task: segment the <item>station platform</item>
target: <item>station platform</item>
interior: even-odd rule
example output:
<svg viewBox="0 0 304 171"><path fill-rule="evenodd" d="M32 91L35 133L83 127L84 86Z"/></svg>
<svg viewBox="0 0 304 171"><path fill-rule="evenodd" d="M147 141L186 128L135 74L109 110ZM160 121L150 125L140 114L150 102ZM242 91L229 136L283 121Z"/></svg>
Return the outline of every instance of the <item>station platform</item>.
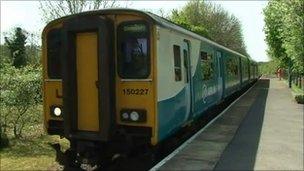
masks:
<svg viewBox="0 0 304 171"><path fill-rule="evenodd" d="M303 162L304 158L303 147L303 105L297 104L293 98L290 90L284 82L274 78L273 79L261 78L257 83L224 111L215 119L203 129L197 133L180 147L150 170L304 170Z"/></svg>

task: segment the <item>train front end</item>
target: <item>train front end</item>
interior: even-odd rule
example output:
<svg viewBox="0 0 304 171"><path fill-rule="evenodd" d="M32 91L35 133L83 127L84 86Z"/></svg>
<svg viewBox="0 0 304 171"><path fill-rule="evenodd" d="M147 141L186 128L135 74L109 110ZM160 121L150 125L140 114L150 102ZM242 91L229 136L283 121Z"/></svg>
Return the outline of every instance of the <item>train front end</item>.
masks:
<svg viewBox="0 0 304 171"><path fill-rule="evenodd" d="M56 20L47 25L42 33L43 61L44 123L48 134L61 136L67 138L70 142L70 149L63 155L68 155L69 164L80 164L95 165L121 154L127 154L136 147L157 144L155 108L156 110L156 83L154 53L154 32L155 28L151 19L140 12L124 10L104 10L73 15Z"/></svg>

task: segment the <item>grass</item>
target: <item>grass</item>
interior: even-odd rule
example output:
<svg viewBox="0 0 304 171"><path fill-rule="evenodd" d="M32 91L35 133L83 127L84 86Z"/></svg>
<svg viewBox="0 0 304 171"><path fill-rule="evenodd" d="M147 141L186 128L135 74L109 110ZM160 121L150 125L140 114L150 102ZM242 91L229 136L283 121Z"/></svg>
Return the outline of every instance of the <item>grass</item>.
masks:
<svg viewBox="0 0 304 171"><path fill-rule="evenodd" d="M46 135L42 124L43 120L42 115L42 105L38 105L32 108L32 111L29 111L32 117L36 118L32 120L27 120L27 123L23 131L22 136L23 138L18 139L14 138L11 128L7 130L6 134L9 139L9 146L5 148L0 148L0 171L7 170L57 170L59 166L56 161L56 153L50 144L61 143L63 151L69 147L69 143L66 139L62 139L58 136L54 136ZM1 110L4 111L5 109Z"/></svg>
<svg viewBox="0 0 304 171"><path fill-rule="evenodd" d="M299 95L304 94L304 90L302 89L298 86L294 84L292 84L292 91L297 95Z"/></svg>
<svg viewBox="0 0 304 171"><path fill-rule="evenodd" d="M291 89L291 93L294 98L295 101L300 104L304 104L304 85L301 87L303 88L301 88L294 83L292 81ZM289 85L288 80L286 79L284 79L285 84Z"/></svg>
<svg viewBox="0 0 304 171"><path fill-rule="evenodd" d="M304 94L304 88L302 88L302 89L298 86L295 84L293 82L291 88L293 96L298 95ZM289 84L287 79L284 79L285 84L289 85L287 84ZM302 86L304 87L304 85Z"/></svg>
<svg viewBox="0 0 304 171"><path fill-rule="evenodd" d="M55 160L56 156L55 152L50 145L50 143L59 143L66 147L68 146L67 141L60 139L59 136L55 136L41 135L43 136L33 138L15 139L10 139L10 146L1 150L0 153L1 158L0 163L0 170L55 170L59 166Z"/></svg>

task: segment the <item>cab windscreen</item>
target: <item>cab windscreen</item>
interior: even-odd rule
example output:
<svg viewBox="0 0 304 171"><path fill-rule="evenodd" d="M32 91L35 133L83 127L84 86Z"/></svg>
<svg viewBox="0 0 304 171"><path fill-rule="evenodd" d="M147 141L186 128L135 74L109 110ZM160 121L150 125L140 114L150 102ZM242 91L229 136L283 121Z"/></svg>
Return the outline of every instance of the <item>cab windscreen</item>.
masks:
<svg viewBox="0 0 304 171"><path fill-rule="evenodd" d="M149 35L149 31L148 24L143 21L139 21L135 22L125 22L119 25L117 34L118 38L117 47L118 53L118 72L121 78L130 79L143 79L148 77L150 73L150 64Z"/></svg>
<svg viewBox="0 0 304 171"><path fill-rule="evenodd" d="M61 30L59 29L52 29L54 30L50 30L47 35L47 65L48 77L51 79L61 79L61 61L60 57L61 43Z"/></svg>

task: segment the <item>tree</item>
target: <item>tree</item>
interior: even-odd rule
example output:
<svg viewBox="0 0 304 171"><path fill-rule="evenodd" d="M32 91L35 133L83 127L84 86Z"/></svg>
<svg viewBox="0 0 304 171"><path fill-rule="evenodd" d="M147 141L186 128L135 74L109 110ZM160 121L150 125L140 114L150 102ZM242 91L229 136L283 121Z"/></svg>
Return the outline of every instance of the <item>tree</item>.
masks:
<svg viewBox="0 0 304 171"><path fill-rule="evenodd" d="M232 49L245 55L248 55L243 38L241 26L240 22L236 17L224 10L221 6L210 3L204 1L196 0L192 0L185 5L181 10L173 10L171 15L170 20L192 31L197 33L218 43L222 45Z"/></svg>
<svg viewBox="0 0 304 171"><path fill-rule="evenodd" d="M166 11L162 8L156 9L147 8L143 8L140 10L147 12L153 13L157 15L163 17L161 18L169 19L169 15L170 11Z"/></svg>
<svg viewBox="0 0 304 171"><path fill-rule="evenodd" d="M293 64L293 72L297 74L301 74L304 75L304 1L302 0L294 0L292 1L282 1L287 4L286 5L286 14L284 17L283 42L283 46L286 50L287 55L289 56Z"/></svg>
<svg viewBox="0 0 304 171"><path fill-rule="evenodd" d="M40 1L40 8L42 12L43 16L43 20L47 23L52 20L59 18L63 16L74 14L89 10L94 10L104 8L109 8L116 7L117 5L116 0L61 0L59 1L48 0L44 1Z"/></svg>
<svg viewBox="0 0 304 171"><path fill-rule="evenodd" d="M29 31L28 36L27 43L25 49L26 47L26 53L28 57L27 60L28 64L39 66L40 64L40 60L41 48L38 42L40 41L40 37L38 33L30 32Z"/></svg>
<svg viewBox="0 0 304 171"><path fill-rule="evenodd" d="M23 137L22 136L25 126L35 123L36 124L41 122L40 118L41 115L40 111L37 111L37 106L40 105L42 100L41 89L42 80L41 79L41 67L38 67L29 65L18 69L10 65L4 64L4 66L0 68L1 77L0 82L0 117L1 119L0 123L1 129L2 134L6 134L10 132L17 138Z"/></svg>
<svg viewBox="0 0 304 171"><path fill-rule="evenodd" d="M25 47L27 36L27 32L19 27L17 27L14 29L14 33L9 37L5 37L5 42L7 46L10 51L10 57L12 58L13 62L13 64L11 64L17 68L19 68L26 65L27 60L26 57L26 52Z"/></svg>
<svg viewBox="0 0 304 171"><path fill-rule="evenodd" d="M287 66L289 60L286 53L286 49L283 47L283 43L282 38L283 37L282 28L284 23L283 18L283 11L284 7L283 7L277 3L277 4L270 5L270 2L267 7L267 8L264 9L265 21L266 26L265 26L264 30L266 35L266 40L269 46L268 51L269 56L272 58L276 58L284 62L280 63L282 68L284 64Z"/></svg>
<svg viewBox="0 0 304 171"><path fill-rule="evenodd" d="M8 48L7 44L0 44L0 52L1 50L0 57L0 69L6 65L4 64L11 63L13 63L10 61L12 61L10 57L10 53L11 54L9 49ZM1 73L0 75L1 77Z"/></svg>
<svg viewBox="0 0 304 171"><path fill-rule="evenodd" d="M273 59L267 62L260 62L258 63L259 69L259 74L264 75L268 77L270 76L274 76L275 75L277 70L278 70L279 62L277 59Z"/></svg>
<svg viewBox="0 0 304 171"><path fill-rule="evenodd" d="M265 20L265 26L266 40L269 46L268 50L271 57L275 58L280 60L283 66L288 66L288 61L292 61L293 66L295 67L294 70L303 73L304 69L299 66L304 66L304 11L304 1L300 0L287 1L279 0L275 1L271 0L268 4L264 10Z"/></svg>
<svg viewBox="0 0 304 171"><path fill-rule="evenodd" d="M280 63L280 67L288 68L289 72L289 83L291 87L291 77L292 73L296 75L304 75L304 0L294 0L290 1L280 0L270 0L267 6L264 10L265 22L265 28L266 40L268 44L268 53L272 59L277 59Z"/></svg>

